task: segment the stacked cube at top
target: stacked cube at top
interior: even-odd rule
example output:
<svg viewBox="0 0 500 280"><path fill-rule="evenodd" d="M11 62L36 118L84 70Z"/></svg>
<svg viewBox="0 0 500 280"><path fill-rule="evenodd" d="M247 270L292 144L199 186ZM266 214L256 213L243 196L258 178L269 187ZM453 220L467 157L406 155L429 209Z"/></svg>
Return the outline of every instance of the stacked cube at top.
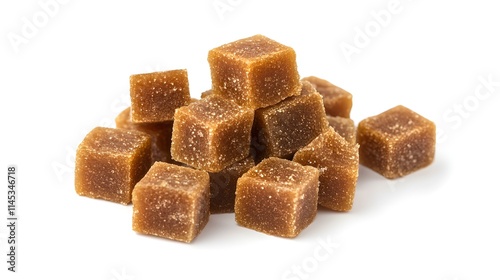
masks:
<svg viewBox="0 0 500 280"><path fill-rule="evenodd" d="M291 96L299 95L301 87L296 62L296 55L293 49L261 35L256 35L251 37L238 40L213 49L209 51L208 60L210 65L213 93L217 94L234 101L240 105L254 109L271 106Z"/></svg>
<svg viewBox="0 0 500 280"><path fill-rule="evenodd" d="M169 121L173 120L175 109L187 105L191 102L187 72L188 71L184 69L166 71L131 75L130 80L131 112L131 121L134 123L152 123Z"/></svg>

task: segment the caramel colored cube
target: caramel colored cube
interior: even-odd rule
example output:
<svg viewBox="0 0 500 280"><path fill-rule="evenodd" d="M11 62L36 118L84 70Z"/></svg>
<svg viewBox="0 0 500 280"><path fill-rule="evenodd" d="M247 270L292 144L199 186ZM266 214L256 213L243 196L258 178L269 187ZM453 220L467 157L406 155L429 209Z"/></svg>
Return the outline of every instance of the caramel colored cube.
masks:
<svg viewBox="0 0 500 280"><path fill-rule="evenodd" d="M136 123L163 122L173 120L175 109L190 104L190 95L187 71L183 69L179 70L174 70L141 74L131 75L130 80L131 112L131 120Z"/></svg>
<svg viewBox="0 0 500 280"><path fill-rule="evenodd" d="M243 39L220 46L209 51L208 60L211 72L213 92L235 101L240 105L255 109L273 105L286 98L300 93L299 75L297 69L295 51L291 48L261 35L257 35Z"/></svg>
<svg viewBox="0 0 500 280"><path fill-rule="evenodd" d="M249 156L250 148L250 141L254 112L247 108L239 106L235 103L220 96L216 95L211 95L207 97L176 110L173 131L171 151L173 159L199 169L211 172L218 172L243 159Z"/></svg>
<svg viewBox="0 0 500 280"><path fill-rule="evenodd" d="M207 223L209 218L210 199L209 195L210 189L209 176L207 172L192 169L162 162L156 162L142 179L137 184L133 192L133 230L140 233L157 236L165 238L189 243L200 233Z"/></svg>
<svg viewBox="0 0 500 280"><path fill-rule="evenodd" d="M97 127L88 133L78 147L76 154L75 169L75 190L79 195L106 200L123 204L129 204L131 201L132 191L135 185L144 175L151 166L151 140L149 135L143 132L101 127Z"/></svg>
<svg viewBox="0 0 500 280"><path fill-rule="evenodd" d="M131 121L130 112L130 107L122 111L115 119L115 123L117 128L140 131L147 133L151 136L152 154L152 162L158 161L174 163L170 155L171 141L173 121L169 121L157 123L135 123Z"/></svg>
<svg viewBox="0 0 500 280"><path fill-rule="evenodd" d="M392 179L404 176L431 164L435 156L436 127L434 123L405 107L400 105L386 111L378 115L367 118L359 123L357 131L357 137L360 148L360 163L365 166L379 173L387 178Z"/></svg>
<svg viewBox="0 0 500 280"><path fill-rule="evenodd" d="M264 160L244 174L237 182L235 209L235 219L239 225L268 234L284 237L295 237L313 221L316 215L317 209L319 171L315 168L301 165L288 160L276 158L269 158Z"/></svg>
<svg viewBox="0 0 500 280"><path fill-rule="evenodd" d="M214 92L212 91L214 90L210 89L208 90L207 90L201 93L201 98L204 98L212 94Z"/></svg>
<svg viewBox="0 0 500 280"><path fill-rule="evenodd" d="M293 159L294 161L304 165L309 165L318 168L320 172L319 179L320 180L318 202L320 205L335 211L347 211L351 210L354 198L359 166L358 145L349 143L332 128L330 128L315 139L305 147L297 151Z"/></svg>
<svg viewBox="0 0 500 280"><path fill-rule="evenodd" d="M235 195L237 180L246 172L255 165L252 157L249 157L232 165L217 173L210 173L210 192L211 196L210 201L210 211L212 214L217 213L234 213Z"/></svg>
<svg viewBox="0 0 500 280"><path fill-rule="evenodd" d="M255 113L253 132L254 137L262 147L256 145L255 140L253 144L254 149L258 154L257 159L261 159L267 157L277 157L284 158L291 157L299 149L303 147L328 128L328 124L325 113L321 96L312 86L309 82L304 82L300 95L296 96L290 97L279 103L269 107L258 109Z"/></svg>
<svg viewBox="0 0 500 280"><path fill-rule="evenodd" d="M309 81L323 97L326 114L332 116L338 116L346 118L350 118L350 114L352 107L352 95L348 92L323 79L317 77L311 76L302 79L302 81Z"/></svg>
<svg viewBox="0 0 500 280"><path fill-rule="evenodd" d="M334 128L336 132L346 139L346 141L347 141L352 144L356 144L356 133L357 133L355 125L353 120L348 118L338 117L327 116L327 122L328 120L330 126Z"/></svg>

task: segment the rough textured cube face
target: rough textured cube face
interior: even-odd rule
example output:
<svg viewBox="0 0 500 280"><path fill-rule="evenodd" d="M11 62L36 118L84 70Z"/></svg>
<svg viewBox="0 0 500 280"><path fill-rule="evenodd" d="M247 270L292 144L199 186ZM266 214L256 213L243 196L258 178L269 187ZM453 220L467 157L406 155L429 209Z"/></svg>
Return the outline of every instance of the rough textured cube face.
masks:
<svg viewBox="0 0 500 280"><path fill-rule="evenodd" d="M123 129L140 131L148 134L151 136L152 154L152 162L158 161L167 162L173 163L170 153L173 121L169 121L158 123L132 123L130 115L130 108L125 108L115 119L115 123L117 128Z"/></svg>
<svg viewBox="0 0 500 280"><path fill-rule="evenodd" d="M304 81L309 81L323 97L326 114L332 116L338 116L346 118L350 118L350 114L352 107L352 95L348 92L339 87L336 86L326 80L322 79L312 76L301 79Z"/></svg>
<svg viewBox="0 0 500 280"><path fill-rule="evenodd" d="M318 188L318 170L312 167L303 166L297 163L283 159L275 158L267 158L246 173L238 180L237 184L235 210L235 217L238 224L267 234L285 237L295 237L314 220L317 210Z"/></svg>
<svg viewBox="0 0 500 280"><path fill-rule="evenodd" d="M360 163L388 178L392 179L404 176L431 164L434 158L436 137L436 128L434 123L407 108L403 106L397 106L378 115L371 117L365 119L358 124L357 137L360 148Z"/></svg>
<svg viewBox="0 0 500 280"><path fill-rule="evenodd" d="M275 157L286 158L292 156L299 149L303 147L328 128L328 124L323 106L322 99L318 92L314 89L310 83L304 81L301 93L301 95L288 98L278 104L265 108L260 109L255 112L255 117L253 131L254 138L253 149L257 154L257 159L261 159L267 157Z"/></svg>
<svg viewBox="0 0 500 280"><path fill-rule="evenodd" d="M357 133L355 125L353 120L348 118L338 117L327 116L327 122L328 120L330 126L334 128L336 132L346 139L346 141L352 144L356 144L356 133Z"/></svg>
<svg viewBox="0 0 500 280"><path fill-rule="evenodd" d="M213 91L214 90L210 89L208 90L207 90L201 93L201 98L203 98L207 97L213 93Z"/></svg>
<svg viewBox="0 0 500 280"><path fill-rule="evenodd" d="M138 74L130 76L131 115L132 121L136 123L153 122L161 122L173 120L175 109L190 104L190 96L188 78L186 70L172 70L168 71L148 73L144 74Z"/></svg>
<svg viewBox="0 0 500 280"><path fill-rule="evenodd" d="M137 131L131 131L119 129L97 127L90 131L78 147L76 155L75 168L75 189L78 194L84 196L112 201L123 204L130 204L133 187L144 175L151 166L151 140L148 134Z"/></svg>
<svg viewBox="0 0 500 280"><path fill-rule="evenodd" d="M249 157L232 165L217 173L210 173L210 192L211 196L210 203L210 213L234 213L235 195L237 180L246 172L255 165L252 157Z"/></svg>
<svg viewBox="0 0 500 280"><path fill-rule="evenodd" d="M182 108L176 109L173 131L171 152L174 160L187 164L196 168L211 172L218 172L231 165L247 157L250 151L250 137L254 114L252 110L242 107L231 101L223 98L217 95L211 95Z"/></svg>
<svg viewBox="0 0 500 280"><path fill-rule="evenodd" d="M209 218L209 176L206 172L161 162L156 162L140 182L138 182L133 192L133 230L137 232L189 243L200 233L207 223Z"/></svg>
<svg viewBox="0 0 500 280"><path fill-rule="evenodd" d="M347 211L351 210L354 198L359 166L358 145L353 145L347 141L332 128L330 128L306 146L298 151L295 155L293 160L304 165L309 165L318 168L320 171L319 181L320 180L318 203L322 206L337 211Z"/></svg>
<svg viewBox="0 0 500 280"><path fill-rule="evenodd" d="M208 59L211 71L213 92L233 100L240 105L255 109L273 105L290 96L298 95L300 91L299 75L297 69L295 52L292 48L285 46L262 35L258 35L246 38L220 46L209 51Z"/></svg>

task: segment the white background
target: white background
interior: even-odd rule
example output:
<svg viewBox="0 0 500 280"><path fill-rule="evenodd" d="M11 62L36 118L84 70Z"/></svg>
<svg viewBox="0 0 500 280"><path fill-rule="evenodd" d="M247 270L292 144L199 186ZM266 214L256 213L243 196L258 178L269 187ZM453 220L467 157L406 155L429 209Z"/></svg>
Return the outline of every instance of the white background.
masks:
<svg viewBox="0 0 500 280"><path fill-rule="evenodd" d="M62 1L45 12L42 6L50 0L31 1L2 1L0 5L0 136L0 168L5 175L8 163L18 166L18 274L7 273L6 255L8 235L5 217L0 227L0 279L202 279L418 279L436 280L499 279L500 247L500 186L498 182L500 79L500 20L497 1L375 0L371 1L274 1L219 0L189 1ZM295 48L301 76L315 75L329 80L354 94L352 118L357 122L401 103L435 122L440 130L435 162L429 167L402 179L389 181L362 166L353 210L347 214L321 210L314 222L295 239L278 238L236 226L233 214L213 215L204 231L190 244L139 235L131 230L132 207L77 196L73 187L74 151L87 132L97 125L113 125L113 119L128 103L129 74L183 68L188 69L192 97L211 87L207 55L210 48L258 33ZM0 217L6 216L6 179L0 186ZM346 56L340 46L352 45L356 52ZM390 5L390 17L377 24L376 15L387 14ZM483 86L482 79L494 81L489 91ZM326 251L322 244L329 242L336 245ZM370 34L363 42L361 32Z"/></svg>

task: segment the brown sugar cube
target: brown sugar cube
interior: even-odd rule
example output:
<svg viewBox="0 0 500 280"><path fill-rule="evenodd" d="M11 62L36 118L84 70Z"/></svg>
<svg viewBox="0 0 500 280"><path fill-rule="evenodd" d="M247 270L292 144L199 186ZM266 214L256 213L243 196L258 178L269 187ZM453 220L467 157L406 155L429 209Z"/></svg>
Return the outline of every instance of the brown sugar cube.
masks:
<svg viewBox="0 0 500 280"><path fill-rule="evenodd" d="M357 137L360 148L360 163L365 166L379 173L387 178L392 179L404 176L431 164L435 156L436 127L434 123L405 107L400 105L386 111L378 115L367 118L359 123L357 131Z"/></svg>
<svg viewBox="0 0 500 280"><path fill-rule="evenodd" d="M115 119L115 123L117 128L140 131L147 133L151 136L152 154L152 162L159 161L165 162L174 163L170 155L171 141L173 121L169 121L157 123L135 123L131 121L130 112L130 107L128 107L119 114Z"/></svg>
<svg viewBox="0 0 500 280"><path fill-rule="evenodd" d="M330 126L334 128L336 132L346 139L346 141L347 141L352 144L356 144L356 128L353 120L348 118L338 117L327 116L327 122L328 120Z"/></svg>
<svg viewBox="0 0 500 280"><path fill-rule="evenodd" d="M295 51L291 48L261 35L256 35L220 46L209 51L208 58L211 72L213 92L233 100L240 105L256 109L273 105L286 98L300 93L299 75L297 69Z"/></svg>
<svg viewBox="0 0 500 280"><path fill-rule="evenodd" d="M306 146L298 151L294 156L293 160L304 165L309 165L318 168L320 172L319 179L320 183L319 188L318 203L322 206L337 211L347 211L351 210L355 193L355 189L358 176L359 161L358 152L358 145L353 145L347 141L332 128L330 128Z"/></svg>
<svg viewBox="0 0 500 280"><path fill-rule="evenodd" d="M291 97L275 105L269 107L258 109L255 113L253 132L254 138L261 147L257 146L254 140L253 149L257 154L257 159L261 159L267 157L291 158L296 151L306 145L329 127L328 126L321 96L312 86L309 82L303 82L303 86L300 95Z"/></svg>
<svg viewBox="0 0 500 280"><path fill-rule="evenodd" d="M171 152L173 159L199 169L211 172L218 172L243 159L249 156L250 149L250 137L254 113L251 109L242 107L231 101L217 95L211 95L189 105L176 110L173 130Z"/></svg>
<svg viewBox="0 0 500 280"><path fill-rule="evenodd" d="M75 169L75 190L79 195L111 201L123 204L129 204L131 201L132 191L135 185L144 175L151 166L151 140L149 135L143 132L101 127L97 127L88 133L78 147L76 154Z"/></svg>
<svg viewBox="0 0 500 280"><path fill-rule="evenodd" d="M201 98L204 98L212 94L214 92L212 91L214 90L210 89L208 90L207 90L201 93Z"/></svg>
<svg viewBox="0 0 500 280"><path fill-rule="evenodd" d="M235 195L237 180L246 172L255 165L252 157L249 157L232 165L217 173L210 173L210 211L212 214L219 213L234 213Z"/></svg>
<svg viewBox="0 0 500 280"><path fill-rule="evenodd" d="M200 233L207 223L209 218L209 176L207 172L192 169L162 162L156 162L147 173L137 184L133 192L133 230L137 232L189 243Z"/></svg>
<svg viewBox="0 0 500 280"><path fill-rule="evenodd" d="M338 116L346 118L350 118L350 114L352 107L352 95L348 92L339 87L336 86L326 80L317 77L311 76L302 79L302 81L309 81L323 97L326 114L332 116Z"/></svg>
<svg viewBox="0 0 500 280"><path fill-rule="evenodd" d="M187 71L184 69L179 70L174 70L141 74L131 75L130 80L131 112L131 120L136 123L153 122L161 122L173 120L175 109L190 104L190 95Z"/></svg>
<svg viewBox="0 0 500 280"><path fill-rule="evenodd" d="M317 213L318 183L319 171L315 168L301 165L288 160L276 158L269 158L264 160L244 174L237 182L235 209L235 219L239 225L268 234L284 237L295 237L313 221Z"/></svg>

